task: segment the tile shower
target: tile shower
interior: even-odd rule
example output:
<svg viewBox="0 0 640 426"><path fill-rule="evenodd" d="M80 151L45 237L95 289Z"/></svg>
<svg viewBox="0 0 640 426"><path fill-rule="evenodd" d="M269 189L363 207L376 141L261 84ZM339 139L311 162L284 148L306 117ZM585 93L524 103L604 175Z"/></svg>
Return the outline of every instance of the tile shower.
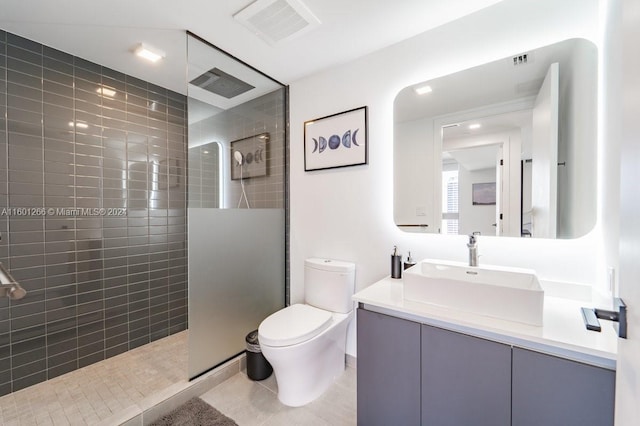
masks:
<svg viewBox="0 0 640 426"><path fill-rule="evenodd" d="M203 120L189 124L190 145L194 145L189 150L189 190L188 207L201 208L248 208L242 200L242 188L239 179L229 181L230 169L236 161L230 155L231 142L264 134L268 135L265 157L267 166L265 176L243 179L249 208L268 209L284 209L285 185L285 149L286 145L285 118L285 89L279 89Z"/></svg>
<svg viewBox="0 0 640 426"><path fill-rule="evenodd" d="M0 299L0 396L118 354L187 328L186 139L186 97L162 88L0 30L0 242L0 260L29 293L23 300Z"/></svg>

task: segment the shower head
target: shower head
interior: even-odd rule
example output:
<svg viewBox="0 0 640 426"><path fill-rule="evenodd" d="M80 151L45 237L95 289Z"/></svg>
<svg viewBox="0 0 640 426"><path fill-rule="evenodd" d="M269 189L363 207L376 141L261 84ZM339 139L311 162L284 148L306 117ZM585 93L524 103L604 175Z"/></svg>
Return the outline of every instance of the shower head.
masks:
<svg viewBox="0 0 640 426"><path fill-rule="evenodd" d="M234 157L238 164L242 166L244 161L244 159L242 154L240 151L236 150L234 153Z"/></svg>

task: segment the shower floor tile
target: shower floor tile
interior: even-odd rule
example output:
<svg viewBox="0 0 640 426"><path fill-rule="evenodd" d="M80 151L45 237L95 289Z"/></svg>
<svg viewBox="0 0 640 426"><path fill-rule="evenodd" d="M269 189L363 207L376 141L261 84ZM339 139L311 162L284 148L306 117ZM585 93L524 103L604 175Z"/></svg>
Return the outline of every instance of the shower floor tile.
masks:
<svg viewBox="0 0 640 426"><path fill-rule="evenodd" d="M30 425L93 425L122 411L147 397L172 385L186 380L188 351L187 331L183 331L108 359L7 395L0 397L0 424L7 426Z"/></svg>

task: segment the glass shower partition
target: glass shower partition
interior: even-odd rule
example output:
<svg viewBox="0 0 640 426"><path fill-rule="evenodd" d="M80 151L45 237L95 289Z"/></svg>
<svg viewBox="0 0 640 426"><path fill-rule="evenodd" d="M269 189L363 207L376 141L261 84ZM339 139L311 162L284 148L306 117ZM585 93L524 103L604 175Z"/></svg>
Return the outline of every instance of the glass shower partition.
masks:
<svg viewBox="0 0 640 426"><path fill-rule="evenodd" d="M189 132L188 187L189 357L188 376L193 379L245 350L245 336L257 327L263 319L285 305L285 183L286 91L283 85L211 45L190 33L187 40L188 55L188 110Z"/></svg>

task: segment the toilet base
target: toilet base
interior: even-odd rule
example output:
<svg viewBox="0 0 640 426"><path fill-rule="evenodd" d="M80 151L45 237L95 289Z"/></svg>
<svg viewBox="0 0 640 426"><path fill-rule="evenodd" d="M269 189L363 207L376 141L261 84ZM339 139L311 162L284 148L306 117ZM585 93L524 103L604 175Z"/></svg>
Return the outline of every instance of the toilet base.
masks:
<svg viewBox="0 0 640 426"><path fill-rule="evenodd" d="M346 336L347 327L352 314L334 314L334 324L319 335L308 341L295 345L284 347L272 347L261 345L264 356L271 363L278 385L278 398L282 404L293 407L306 405L317 398L326 391L345 370L345 358Z"/></svg>

